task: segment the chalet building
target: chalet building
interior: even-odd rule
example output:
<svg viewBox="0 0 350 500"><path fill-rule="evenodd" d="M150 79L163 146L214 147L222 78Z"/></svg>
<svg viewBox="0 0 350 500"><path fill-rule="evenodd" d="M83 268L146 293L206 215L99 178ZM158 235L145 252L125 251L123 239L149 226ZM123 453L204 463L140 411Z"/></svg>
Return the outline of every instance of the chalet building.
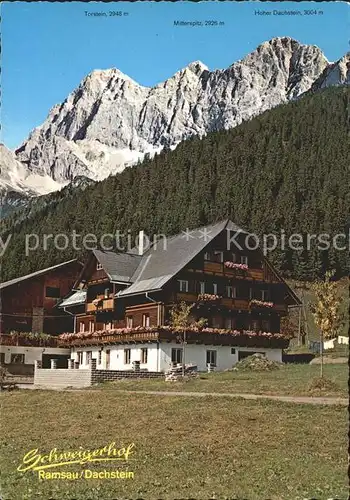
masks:
<svg viewBox="0 0 350 500"><path fill-rule="evenodd" d="M288 341L280 330L282 317L288 314L288 307L299 306L299 299L259 250L249 250L245 244L247 233L228 220L219 223L159 241L143 251L142 246L127 253L108 252L93 250L77 281L76 290L57 306L75 317L74 334L61 335L62 345L71 346L73 359L83 368L95 358L99 369L131 370L133 365L140 363L141 369L152 371L164 371L173 363L195 363L199 370L205 370L208 363L220 369L231 368L236 361L254 352L263 352L271 359L281 361L282 349L288 345ZM183 345L183 332L175 331L170 322L170 310L181 301L193 305L191 312L193 321L205 318L208 324L199 331L190 327L186 333L185 361Z"/></svg>
<svg viewBox="0 0 350 500"><path fill-rule="evenodd" d="M73 330L73 317L56 307L59 301L70 293L82 268L82 264L76 260L72 260L8 281L0 284L0 334L6 334L12 331L54 334Z"/></svg>

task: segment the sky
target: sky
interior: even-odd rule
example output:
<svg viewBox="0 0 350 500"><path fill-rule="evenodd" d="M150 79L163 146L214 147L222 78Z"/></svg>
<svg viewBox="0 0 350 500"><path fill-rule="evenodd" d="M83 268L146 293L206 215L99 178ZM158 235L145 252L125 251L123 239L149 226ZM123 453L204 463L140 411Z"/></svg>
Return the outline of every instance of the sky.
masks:
<svg viewBox="0 0 350 500"><path fill-rule="evenodd" d="M330 61L336 61L349 50L349 5L339 2L323 3L301 2L200 2L156 3L152 2L82 3L58 3L35 2L12 3L2 2L2 107L1 114L2 130L1 141L11 148L19 146L27 137L30 131L44 121L49 111L54 105L63 101L92 70L116 67L142 85L151 86L165 80L192 61L200 60L212 70L225 68L255 49L262 42L278 36L290 36L305 44L318 45ZM266 11L281 10L316 10L317 14L297 16L279 15L262 16L255 13L262 10ZM225 25L194 27L173 26L175 20L190 21L222 21ZM87 16L86 12L106 12L108 17ZM108 13L120 11L124 14L120 17Z"/></svg>

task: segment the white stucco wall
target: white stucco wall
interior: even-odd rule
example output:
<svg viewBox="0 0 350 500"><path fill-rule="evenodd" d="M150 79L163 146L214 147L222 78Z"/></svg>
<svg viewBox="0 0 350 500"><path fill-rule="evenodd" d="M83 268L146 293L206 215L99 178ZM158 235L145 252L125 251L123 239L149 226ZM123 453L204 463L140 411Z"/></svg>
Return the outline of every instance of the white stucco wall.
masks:
<svg viewBox="0 0 350 500"><path fill-rule="evenodd" d="M41 347L19 346L10 346L0 345L0 352L5 354L5 364L11 363L11 354L25 354L25 364L33 364L37 360L42 360L42 354L53 355L69 355L70 350L65 348Z"/></svg>
<svg viewBox="0 0 350 500"><path fill-rule="evenodd" d="M163 342L157 345L157 343L131 345L127 344L101 347L83 347L72 350L71 358L78 362L78 351L83 352L83 362L80 366L81 369L87 368L87 352L92 351L92 358L98 360L98 352L102 351L101 363L97 365L97 369L106 369L106 350L110 350L110 362L109 369L114 370L132 370L133 365L132 361L141 361L141 348L148 348L148 360L147 364L141 364L139 368L151 371L166 371L171 365L171 356L172 348L181 349L181 344ZM198 366L198 371L207 371L206 354L207 350L211 350L216 351L216 371L221 371L232 368L238 361L239 351L265 353L268 359L274 361L282 362L282 349L222 346L191 344L187 344L185 351L185 363L192 363ZM124 364L124 349L130 349L130 364ZM233 348L235 353L230 353Z"/></svg>
<svg viewBox="0 0 350 500"><path fill-rule="evenodd" d="M88 366L87 359L87 352L92 351L92 358L96 360L96 365L97 369L107 369L107 358L106 351L110 350L110 358L109 369L114 370L132 370L133 366L132 361L141 361L141 348L147 348L147 364L140 363L140 368L150 371L158 371L160 347L155 343L150 343L148 344L139 344L135 345L129 344L99 347L83 347L72 350L71 354L71 358L78 362L78 353L79 351L83 352L83 363L78 368L85 368ZM124 349L130 349L130 363L126 364L124 362ZM98 363L98 351L101 351L101 363Z"/></svg>
<svg viewBox="0 0 350 500"><path fill-rule="evenodd" d="M257 348L209 345L187 344L185 351L185 363L192 363L198 366L198 371L207 371L207 366L206 362L208 350L216 351L216 366L215 370L220 371L232 368L238 361L239 351L247 351L252 353L257 352L265 353L267 358L274 361L282 362L282 349ZM172 348L181 348L181 344L171 343L161 344L162 353L161 358L161 370L167 370L171 364L171 352ZM230 353L233 348L235 350L234 354Z"/></svg>

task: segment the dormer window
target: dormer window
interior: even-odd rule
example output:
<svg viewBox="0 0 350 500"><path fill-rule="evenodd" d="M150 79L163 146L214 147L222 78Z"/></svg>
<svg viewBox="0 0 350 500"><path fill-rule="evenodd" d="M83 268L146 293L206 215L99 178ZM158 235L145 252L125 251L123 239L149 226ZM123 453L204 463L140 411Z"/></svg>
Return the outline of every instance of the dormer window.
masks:
<svg viewBox="0 0 350 500"><path fill-rule="evenodd" d="M99 262L97 262L96 266L96 270L102 270L102 264Z"/></svg>

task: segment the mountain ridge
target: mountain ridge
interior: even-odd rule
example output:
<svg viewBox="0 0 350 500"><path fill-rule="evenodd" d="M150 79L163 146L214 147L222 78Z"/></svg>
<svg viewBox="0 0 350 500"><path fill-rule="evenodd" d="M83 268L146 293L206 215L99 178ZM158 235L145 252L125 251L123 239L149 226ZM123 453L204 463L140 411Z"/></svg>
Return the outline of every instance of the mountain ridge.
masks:
<svg viewBox="0 0 350 500"><path fill-rule="evenodd" d="M330 85L337 85L337 72L339 66L340 84L349 83L349 55L331 64L317 46L302 44L289 37L276 37L259 45L255 50L225 69L210 70L200 61L194 61L163 82L151 87L142 86L116 68L91 71L63 102L52 107L45 121L31 132L28 138L15 152L15 159L25 168L27 177L35 175L40 179L50 177L58 188L70 182L77 176L84 176L97 181L105 178L135 164L147 154L152 157L164 148L175 148L180 142L194 136L202 137L213 131L232 128L275 106L298 98L306 92ZM344 64L348 75L342 77Z"/></svg>

